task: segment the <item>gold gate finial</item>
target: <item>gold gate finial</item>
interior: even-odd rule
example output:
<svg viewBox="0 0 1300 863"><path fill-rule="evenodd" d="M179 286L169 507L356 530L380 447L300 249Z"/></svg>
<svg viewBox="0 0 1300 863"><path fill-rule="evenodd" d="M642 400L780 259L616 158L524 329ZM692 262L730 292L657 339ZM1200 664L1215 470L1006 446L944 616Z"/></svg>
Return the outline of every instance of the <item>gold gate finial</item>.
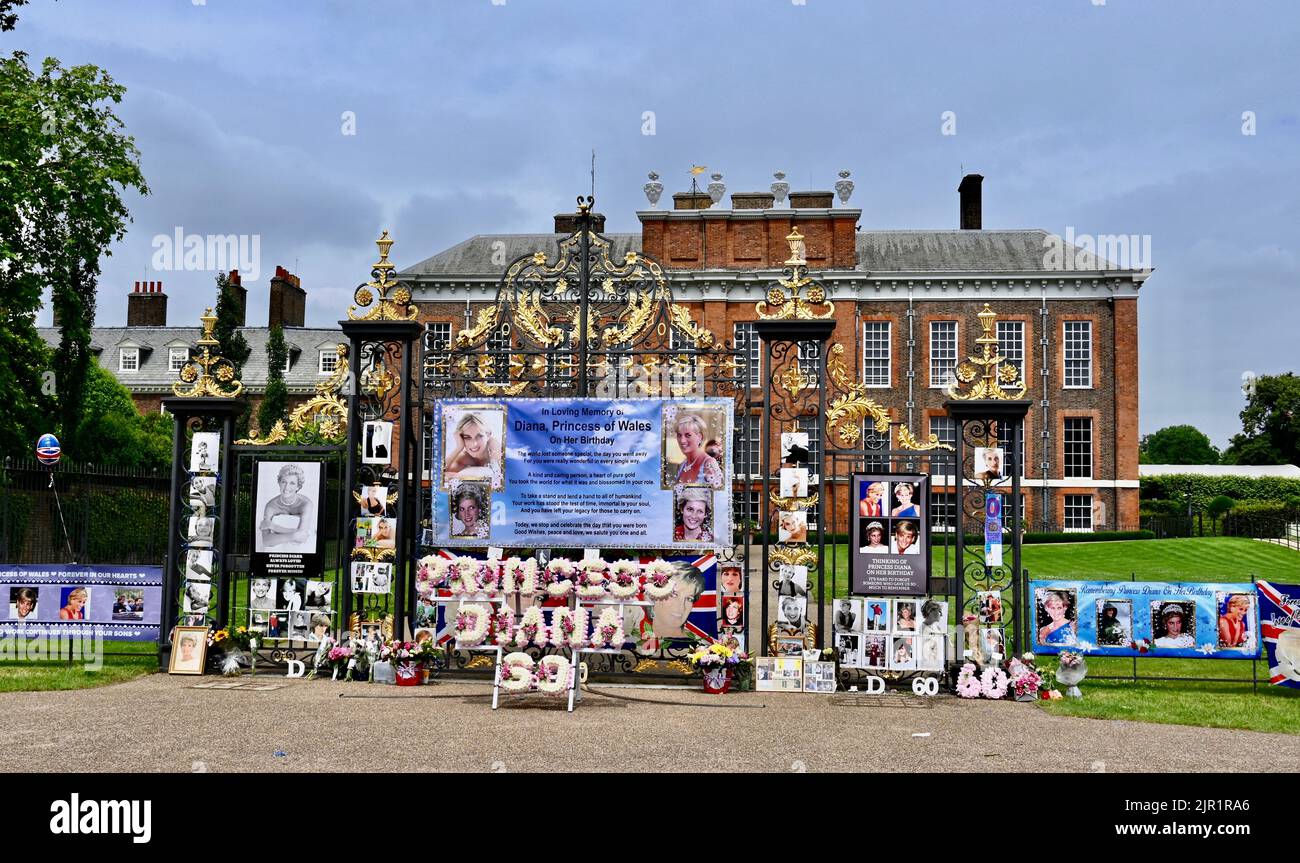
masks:
<svg viewBox="0 0 1300 863"><path fill-rule="evenodd" d="M831 318L834 312L834 304L826 299L826 290L807 275L806 243L805 238L795 225L786 239L790 249L790 256L784 263L786 275L778 281L779 287L773 287L769 289L764 300L756 304L756 311L760 319L768 320L801 319L809 320ZM801 296L800 291L806 287L806 291Z"/></svg>
<svg viewBox="0 0 1300 863"><path fill-rule="evenodd" d="M226 358L213 352L221 347L213 331L218 319L210 306L200 318L203 330L195 345L201 351L188 359L179 370L179 380L173 383L173 391L176 396L186 398L206 397L235 398L243 392L243 384L236 376L234 364Z"/></svg>
<svg viewBox="0 0 1300 863"><path fill-rule="evenodd" d="M978 315L983 334L975 340L980 349L954 368L946 393L952 400L1020 400L1026 395L1027 387L1018 368L1001 355L995 330L997 316L986 302Z"/></svg>
<svg viewBox="0 0 1300 863"><path fill-rule="evenodd" d="M372 267L371 280L357 288L354 294L356 304L349 308L348 315L350 320L371 321L400 321L415 320L418 314L418 308L410 302L411 296L409 289L393 278L394 264L387 259L394 241L389 237L388 231L384 230L376 243L380 254L379 259Z"/></svg>

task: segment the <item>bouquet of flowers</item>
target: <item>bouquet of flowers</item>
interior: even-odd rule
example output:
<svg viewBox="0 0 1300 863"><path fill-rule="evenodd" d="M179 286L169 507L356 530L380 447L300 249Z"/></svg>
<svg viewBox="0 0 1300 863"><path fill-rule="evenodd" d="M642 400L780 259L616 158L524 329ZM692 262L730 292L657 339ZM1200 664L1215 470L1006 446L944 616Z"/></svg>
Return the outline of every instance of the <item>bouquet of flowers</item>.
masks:
<svg viewBox="0 0 1300 863"><path fill-rule="evenodd" d="M379 653L379 660L389 662L395 666L405 663L417 662L419 646L410 641L388 640L381 646Z"/></svg>
<svg viewBox="0 0 1300 863"><path fill-rule="evenodd" d="M747 654L742 651L734 651L722 644L716 642L701 647L689 655L688 659L692 667L698 669L703 669L737 665L749 661Z"/></svg>
<svg viewBox="0 0 1300 863"><path fill-rule="evenodd" d="M413 655L415 661L428 670L431 671L440 666L444 659L445 655L443 648L437 645L432 638L416 643Z"/></svg>

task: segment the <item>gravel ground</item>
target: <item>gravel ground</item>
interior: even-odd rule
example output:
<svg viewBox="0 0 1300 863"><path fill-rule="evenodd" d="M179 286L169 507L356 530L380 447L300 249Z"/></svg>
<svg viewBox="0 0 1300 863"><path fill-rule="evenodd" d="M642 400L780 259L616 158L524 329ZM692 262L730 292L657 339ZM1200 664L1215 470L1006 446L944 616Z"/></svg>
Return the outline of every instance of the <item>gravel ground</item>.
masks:
<svg viewBox="0 0 1300 863"><path fill-rule="evenodd" d="M1240 731L1055 717L1032 705L892 695L877 698L739 692L718 698L689 688L657 689L596 686L571 716L546 696L517 697L491 712L486 683L444 682L420 688L244 677L238 689L196 688L224 682L219 678L181 678L158 674L113 686L75 691L0 694L0 770L7 771L182 771L277 771L526 772L560 768L583 771L998 771L1087 771L1166 770L1175 752L1179 771L1229 771L1239 767L1224 752L1269 751L1276 763L1300 763L1300 737Z"/></svg>

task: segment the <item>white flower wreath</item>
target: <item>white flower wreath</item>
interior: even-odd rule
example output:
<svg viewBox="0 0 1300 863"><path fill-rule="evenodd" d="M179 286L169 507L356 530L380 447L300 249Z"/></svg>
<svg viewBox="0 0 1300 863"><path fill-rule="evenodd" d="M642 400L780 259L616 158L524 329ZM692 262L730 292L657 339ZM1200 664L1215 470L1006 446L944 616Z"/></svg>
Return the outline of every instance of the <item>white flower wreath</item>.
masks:
<svg viewBox="0 0 1300 863"><path fill-rule="evenodd" d="M608 607L603 610L591 632L590 641L591 646L598 649L607 647L614 648L621 648L626 639L623 627L623 619L616 607Z"/></svg>
<svg viewBox="0 0 1300 863"><path fill-rule="evenodd" d="M513 652L505 656L502 661L500 685L503 690L513 693L518 693L530 691L534 683L534 661L528 654L521 652Z"/></svg>
<svg viewBox="0 0 1300 863"><path fill-rule="evenodd" d="M617 598L624 599L633 599L641 589L640 578L640 566L636 561L624 559L614 562L610 568L610 576L607 584L610 594Z"/></svg>
<svg viewBox="0 0 1300 863"><path fill-rule="evenodd" d="M585 598L605 598L608 580L607 576L608 564L601 558L583 561L579 577L578 596Z"/></svg>
<svg viewBox="0 0 1300 863"><path fill-rule="evenodd" d="M465 603L457 607L455 624L457 647L472 647L481 644L486 638L491 611L489 607L475 603Z"/></svg>
<svg viewBox="0 0 1300 863"><path fill-rule="evenodd" d="M575 609L557 608L553 611L550 629L550 643L557 647L581 647L586 643L589 620L588 611L581 606Z"/></svg>
<svg viewBox="0 0 1300 863"><path fill-rule="evenodd" d="M551 654L542 657L538 663L538 668L535 678L537 690L548 695L562 695L569 689L572 667L568 659L561 655Z"/></svg>
<svg viewBox="0 0 1300 863"><path fill-rule="evenodd" d="M533 605L525 611L515 630L514 644L522 648L531 643L540 646L546 646L548 636L541 608Z"/></svg>
<svg viewBox="0 0 1300 863"><path fill-rule="evenodd" d="M472 595L480 592L480 584L478 578L480 562L468 556L460 556L451 562L448 572L450 579L450 590L453 595Z"/></svg>
<svg viewBox="0 0 1300 863"><path fill-rule="evenodd" d="M661 600L669 598L676 594L676 581L673 575L675 571L670 563L660 560L656 560L646 566L645 571L646 580L645 585L645 591L647 598L654 600Z"/></svg>
<svg viewBox="0 0 1300 863"><path fill-rule="evenodd" d="M495 631L494 643L501 646L507 646L513 642L515 636L514 627L514 612L504 605L501 609L493 613L492 620Z"/></svg>

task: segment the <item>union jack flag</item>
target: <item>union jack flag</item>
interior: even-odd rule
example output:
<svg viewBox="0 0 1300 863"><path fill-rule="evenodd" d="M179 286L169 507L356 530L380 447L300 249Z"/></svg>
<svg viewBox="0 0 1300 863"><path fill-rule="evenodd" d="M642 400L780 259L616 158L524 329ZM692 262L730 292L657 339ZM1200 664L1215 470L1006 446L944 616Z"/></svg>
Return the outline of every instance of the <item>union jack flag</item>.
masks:
<svg viewBox="0 0 1300 863"><path fill-rule="evenodd" d="M1263 580L1256 582L1260 600L1260 614L1261 628L1270 670L1270 683L1277 685L1300 689L1300 668L1296 667L1289 661L1278 656L1278 640L1285 632L1300 632L1300 586L1272 584Z"/></svg>

